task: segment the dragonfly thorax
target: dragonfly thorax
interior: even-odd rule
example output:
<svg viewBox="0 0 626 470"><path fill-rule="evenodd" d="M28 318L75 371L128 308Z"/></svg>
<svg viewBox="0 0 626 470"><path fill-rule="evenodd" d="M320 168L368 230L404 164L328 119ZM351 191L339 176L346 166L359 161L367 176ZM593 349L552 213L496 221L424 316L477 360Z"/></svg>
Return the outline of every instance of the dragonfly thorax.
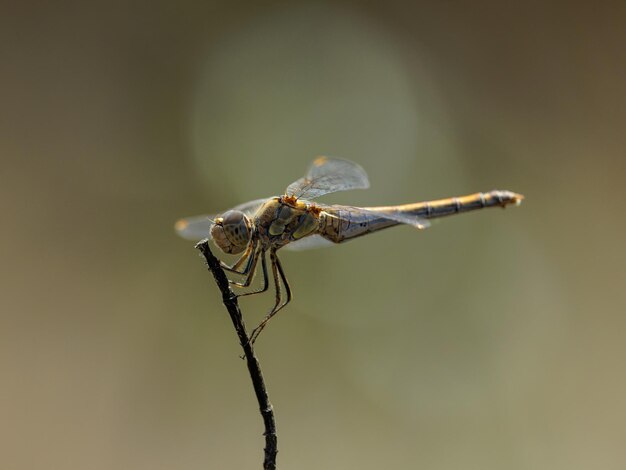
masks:
<svg viewBox="0 0 626 470"><path fill-rule="evenodd" d="M211 228L211 235L216 244L222 251L232 254L237 254L244 251L251 239L252 235L252 224L249 218L243 212L235 210L230 210L223 214L223 216L215 220L215 224Z"/></svg>

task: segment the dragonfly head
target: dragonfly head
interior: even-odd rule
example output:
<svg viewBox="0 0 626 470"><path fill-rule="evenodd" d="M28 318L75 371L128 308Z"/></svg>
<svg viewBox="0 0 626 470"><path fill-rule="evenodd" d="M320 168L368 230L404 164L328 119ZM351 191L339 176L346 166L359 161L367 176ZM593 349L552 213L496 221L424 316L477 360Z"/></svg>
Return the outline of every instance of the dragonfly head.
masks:
<svg viewBox="0 0 626 470"><path fill-rule="evenodd" d="M219 248L226 253L235 254L241 253L246 248L252 237L252 224L249 218L243 212L235 210L231 210L226 212L220 217L215 220L215 224L211 228L211 236Z"/></svg>

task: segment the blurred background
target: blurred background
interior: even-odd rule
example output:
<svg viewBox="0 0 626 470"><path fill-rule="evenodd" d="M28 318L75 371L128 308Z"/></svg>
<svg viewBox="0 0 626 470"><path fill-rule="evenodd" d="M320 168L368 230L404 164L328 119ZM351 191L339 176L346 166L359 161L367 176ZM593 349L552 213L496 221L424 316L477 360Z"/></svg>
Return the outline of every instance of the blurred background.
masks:
<svg viewBox="0 0 626 470"><path fill-rule="evenodd" d="M327 154L357 161L370 173L371 189L323 197L322 202L375 205L411 202L499 188L526 194L521 208L483 211L442 220L423 233L404 226L324 250L282 254L283 263L295 294L294 301L269 326L256 344L278 423L280 469L623 469L626 465L625 221L626 9L624 2L405 2L392 0L383 2L186 1L178 2L4 2L0 24L0 204L2 208L0 324L0 465L3 469L261 469L263 426L237 340L216 288L192 244L177 237L172 226L178 217L220 211L244 201L276 194L302 175L315 155ZM272 294L241 300L248 325L257 323L274 301Z"/></svg>

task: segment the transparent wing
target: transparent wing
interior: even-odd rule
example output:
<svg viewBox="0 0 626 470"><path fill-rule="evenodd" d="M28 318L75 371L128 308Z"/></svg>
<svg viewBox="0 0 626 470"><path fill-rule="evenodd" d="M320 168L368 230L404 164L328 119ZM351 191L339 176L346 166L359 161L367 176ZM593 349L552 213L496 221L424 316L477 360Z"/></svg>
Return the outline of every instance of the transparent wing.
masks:
<svg viewBox="0 0 626 470"><path fill-rule="evenodd" d="M298 198L311 199L330 193L354 189L365 189L369 187L369 182L368 177L364 169L359 165L353 162L347 160L327 157L319 157L314 160L309 169L306 176L289 185L286 190L286 194L290 196L294 196Z"/></svg>
<svg viewBox="0 0 626 470"><path fill-rule="evenodd" d="M198 241L206 238L210 238L210 228L214 220L218 215L215 214L211 215L201 215L189 217L178 220L175 224L175 229L178 235L189 240ZM239 210L250 216L254 215L260 206L270 198L262 198L244 203L234 207L230 210Z"/></svg>
<svg viewBox="0 0 626 470"><path fill-rule="evenodd" d="M211 220L216 216L213 215L199 215L201 216L196 216L179 219L175 224L175 229L178 235L188 240L197 241L210 237L210 228L212 224Z"/></svg>
<svg viewBox="0 0 626 470"><path fill-rule="evenodd" d="M389 219L397 222L401 224L409 225L421 230L430 227L430 222L426 219L420 217L407 212L397 211L378 211L365 208L358 208L363 212L372 216L372 218L377 218L379 217Z"/></svg>
<svg viewBox="0 0 626 470"><path fill-rule="evenodd" d="M394 221L398 223L412 226L418 229L423 229L427 228L431 225L429 221L405 210L378 210L374 208L367 208L351 206L335 205L330 206L322 206L322 208L328 208L337 215L337 211L344 210L348 211L351 215L350 221L352 224L366 222L374 222L378 219L385 219Z"/></svg>
<svg viewBox="0 0 626 470"><path fill-rule="evenodd" d="M292 251L301 251L331 246L336 244L326 239L319 235L316 234L308 236L285 245L284 249Z"/></svg>

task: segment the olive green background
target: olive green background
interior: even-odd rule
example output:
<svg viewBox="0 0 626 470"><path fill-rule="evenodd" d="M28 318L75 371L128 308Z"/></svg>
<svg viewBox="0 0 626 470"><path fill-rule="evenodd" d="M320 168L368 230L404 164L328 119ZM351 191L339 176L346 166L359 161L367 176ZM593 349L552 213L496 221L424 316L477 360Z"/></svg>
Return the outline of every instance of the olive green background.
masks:
<svg viewBox="0 0 626 470"><path fill-rule="evenodd" d="M0 23L0 291L0 466L4 469L242 469L262 467L262 424L236 337L213 282L192 244L175 236L172 225L178 217L219 211L247 200L276 194L300 176L316 154L336 155L359 162L369 172L372 189L323 197L323 202L374 205L412 202L494 189L510 189L527 195L522 207L451 217L420 233L404 226L324 250L281 255L296 298L267 328L256 345L278 421L280 469L623 469L626 465L626 284L625 218L626 10L624 2L438 2L412 2L95 2L4 2ZM254 325L273 303L272 294L241 300L247 321Z"/></svg>

